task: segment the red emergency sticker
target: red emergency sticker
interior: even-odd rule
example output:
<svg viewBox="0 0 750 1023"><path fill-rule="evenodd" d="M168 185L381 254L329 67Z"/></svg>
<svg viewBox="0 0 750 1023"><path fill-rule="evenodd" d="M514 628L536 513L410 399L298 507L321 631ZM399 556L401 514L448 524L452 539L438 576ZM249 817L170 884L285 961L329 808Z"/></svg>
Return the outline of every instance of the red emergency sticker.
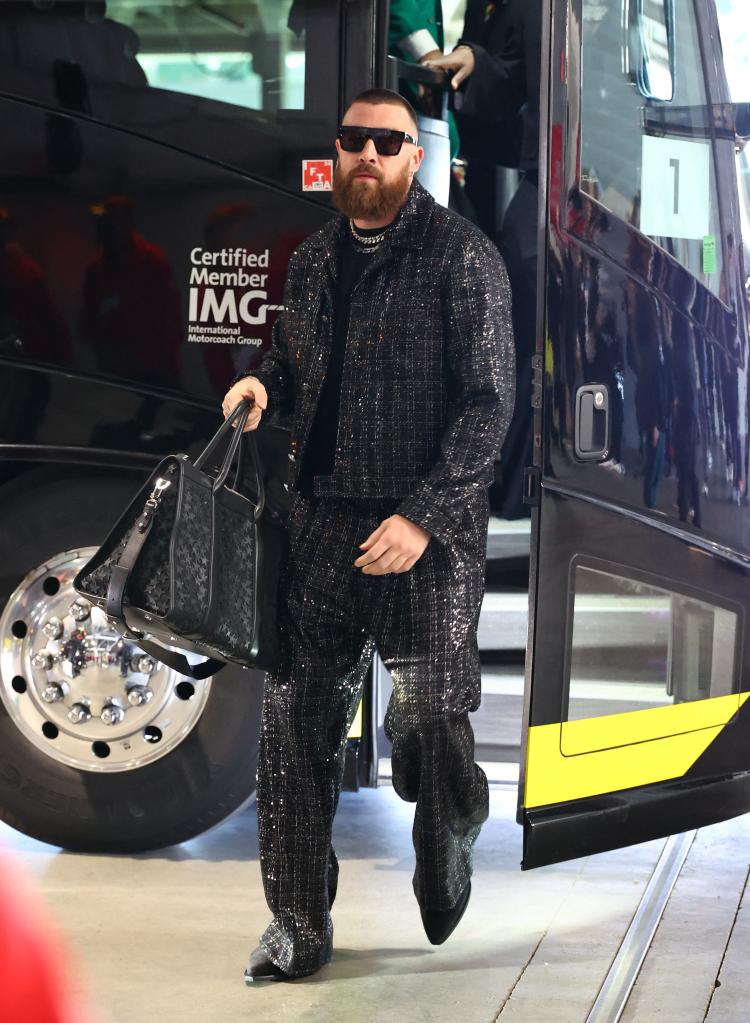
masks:
<svg viewBox="0 0 750 1023"><path fill-rule="evenodd" d="M302 191L331 191L333 183L333 159L319 159L317 160L302 160Z"/></svg>

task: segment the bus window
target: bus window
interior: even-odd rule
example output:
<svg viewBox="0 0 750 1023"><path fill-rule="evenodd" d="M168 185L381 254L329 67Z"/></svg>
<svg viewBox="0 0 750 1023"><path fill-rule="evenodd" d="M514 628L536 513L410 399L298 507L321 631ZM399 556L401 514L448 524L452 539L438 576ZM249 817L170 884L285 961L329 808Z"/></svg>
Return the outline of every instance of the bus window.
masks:
<svg viewBox="0 0 750 1023"><path fill-rule="evenodd" d="M289 0L234 5L224 14L207 5L167 0L136 5L127 0L109 0L107 16L131 30L140 41L140 50L136 58L150 86L212 99L270 113L283 109L303 109L305 76L304 19L301 3L290 4Z"/></svg>
<svg viewBox="0 0 750 1023"><path fill-rule="evenodd" d="M612 572L612 563L577 564L571 568L572 626L568 648L568 691L566 720L575 720L724 696L737 692L740 655L739 642L741 608L715 605L699 594L675 593L672 581L632 574L632 567ZM604 620L616 606L618 617L618 636L615 642ZM566 754L582 751L562 748ZM563 728L563 748L567 737ZM599 732L596 748L603 737Z"/></svg>
<svg viewBox="0 0 750 1023"><path fill-rule="evenodd" d="M625 0L583 0L580 177L581 189L665 249L720 298L726 298L723 276L721 234L710 126L712 111L705 87L696 19L692 0L641 0L633 6ZM635 11L636 23L628 26L622 12Z"/></svg>
<svg viewBox="0 0 750 1023"><path fill-rule="evenodd" d="M70 114L83 114L100 123L122 127L165 144L213 158L299 192L302 160L329 157L338 104L338 78L330 72L330 54L338 45L337 7L306 0L243 0L220 6L185 0L112 0L88 3L20 0L12 4L0 4L0 91Z"/></svg>
<svg viewBox="0 0 750 1023"><path fill-rule="evenodd" d="M750 100L750 24L748 20L746 0L717 0L717 7L725 69L730 96L733 103L746 105ZM750 300L750 161L748 154L750 147L738 145L737 160L738 188L744 266L743 275L747 295Z"/></svg>
<svg viewBox="0 0 750 1023"><path fill-rule="evenodd" d="M106 3L44 3L19 2L5 6L1 19L8 43L12 44L6 76L14 64L28 72L52 64L54 86L61 105L96 115L99 111L90 93L99 84L157 88L211 99L273 114L278 110L304 107L305 63L305 15L301 0L267 0L262 5L250 2L237 3L226 9L178 0L149 0L137 5L127 0L110 0Z"/></svg>
<svg viewBox="0 0 750 1023"><path fill-rule="evenodd" d="M674 98L674 17L673 0L639 0L634 10L635 24L629 29L634 51L631 58L639 90L647 98L669 102Z"/></svg>

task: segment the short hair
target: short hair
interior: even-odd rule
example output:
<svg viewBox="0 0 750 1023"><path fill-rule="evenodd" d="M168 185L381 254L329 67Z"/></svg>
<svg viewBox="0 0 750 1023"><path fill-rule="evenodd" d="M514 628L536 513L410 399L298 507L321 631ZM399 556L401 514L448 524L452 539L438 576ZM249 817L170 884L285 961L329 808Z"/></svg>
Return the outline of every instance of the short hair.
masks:
<svg viewBox="0 0 750 1023"><path fill-rule="evenodd" d="M397 92L383 88L371 88L362 92L353 99L344 112L344 117L354 103L365 103L373 105L383 105L387 104L399 106L407 112L415 129L418 129L417 114L410 102Z"/></svg>

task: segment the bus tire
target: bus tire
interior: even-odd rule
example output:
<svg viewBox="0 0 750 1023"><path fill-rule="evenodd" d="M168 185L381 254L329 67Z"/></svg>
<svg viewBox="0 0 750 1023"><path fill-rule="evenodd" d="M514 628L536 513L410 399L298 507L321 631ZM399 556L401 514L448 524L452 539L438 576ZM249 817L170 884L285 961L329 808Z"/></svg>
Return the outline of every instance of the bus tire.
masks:
<svg viewBox="0 0 750 1023"><path fill-rule="evenodd" d="M70 850L101 853L133 853L161 848L196 837L250 802L255 791L263 673L229 664L206 685L199 716L168 752L130 768L93 762L90 769L70 765L67 751L91 748L58 714L56 726L45 720L46 731L60 730L52 741L38 735L35 715L67 711L40 701L38 690L49 681L43 672L20 669L9 652L20 647L18 636L27 628L25 642L42 622L32 608L38 608L39 578L50 589L56 566L73 552L98 546L141 480L84 471L76 476L35 469L0 488L0 600L4 628L0 656L0 820L33 838ZM155 665L154 677L161 673L164 702L185 679L166 678L164 665ZM174 702L174 713L189 714L189 697ZM10 599L29 580L25 593L36 600ZM92 717L104 740L114 733ZM121 679L117 672L104 676L106 687ZM37 629L37 644L46 642ZM125 703L125 721L132 709Z"/></svg>

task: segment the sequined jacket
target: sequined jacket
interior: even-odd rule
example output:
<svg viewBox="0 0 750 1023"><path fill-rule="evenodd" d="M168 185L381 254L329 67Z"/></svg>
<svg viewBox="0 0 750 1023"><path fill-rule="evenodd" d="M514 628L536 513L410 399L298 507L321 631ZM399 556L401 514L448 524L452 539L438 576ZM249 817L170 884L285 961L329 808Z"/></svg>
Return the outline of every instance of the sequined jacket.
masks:
<svg viewBox="0 0 750 1023"><path fill-rule="evenodd" d="M513 410L515 373L510 290L504 264L494 245L468 221L440 206L415 180L400 215L353 290L342 377L338 432L333 475L314 479L315 494L342 497L402 499L395 510L424 528L439 540L457 535L469 500L485 492ZM338 248L348 227L346 218L339 215L297 247L290 260L284 295L284 310L274 324L271 347L254 373L268 392L267 417L291 419L288 489L298 490L300 466L326 370L332 339L332 308L336 277Z"/></svg>

